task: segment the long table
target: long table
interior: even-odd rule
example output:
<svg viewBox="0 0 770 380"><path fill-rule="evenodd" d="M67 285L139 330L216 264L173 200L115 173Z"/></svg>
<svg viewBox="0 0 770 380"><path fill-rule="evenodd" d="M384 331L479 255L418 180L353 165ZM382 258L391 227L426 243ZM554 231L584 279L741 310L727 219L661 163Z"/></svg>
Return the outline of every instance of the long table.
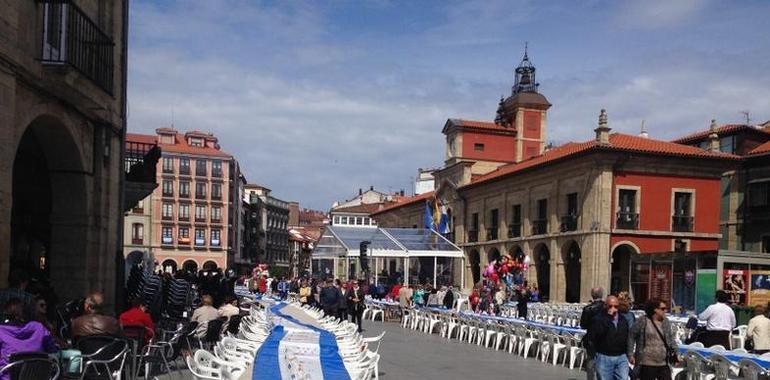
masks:
<svg viewBox="0 0 770 380"><path fill-rule="evenodd" d="M335 336L331 333L325 330L301 309L284 302L280 302L268 307L273 317L274 329L262 345L256 355L252 371L252 380L267 379L291 379L293 374L304 374L302 380L329 379L337 379L346 380L351 379L340 355Z"/></svg>
<svg viewBox="0 0 770 380"><path fill-rule="evenodd" d="M731 351L709 349L711 348L705 348L682 344L678 346L680 354L684 354L689 351L694 351L707 358L715 354L719 354L736 363L743 359L748 359L767 369L770 369L770 361L764 359L757 355L753 354L736 353Z"/></svg>

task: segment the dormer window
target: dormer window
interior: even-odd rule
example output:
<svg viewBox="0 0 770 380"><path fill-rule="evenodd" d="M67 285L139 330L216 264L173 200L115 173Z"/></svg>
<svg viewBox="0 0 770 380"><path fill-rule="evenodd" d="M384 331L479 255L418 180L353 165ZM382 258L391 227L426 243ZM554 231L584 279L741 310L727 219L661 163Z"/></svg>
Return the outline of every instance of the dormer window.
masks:
<svg viewBox="0 0 770 380"><path fill-rule="evenodd" d="M189 140L189 144L190 146L199 147L203 147L203 141L201 138L191 137Z"/></svg>

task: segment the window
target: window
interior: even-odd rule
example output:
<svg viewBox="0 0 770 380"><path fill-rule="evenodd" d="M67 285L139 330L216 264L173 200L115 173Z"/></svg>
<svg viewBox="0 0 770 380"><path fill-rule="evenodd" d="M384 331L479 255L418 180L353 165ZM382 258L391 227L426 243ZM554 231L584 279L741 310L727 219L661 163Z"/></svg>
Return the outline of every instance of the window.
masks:
<svg viewBox="0 0 770 380"><path fill-rule="evenodd" d="M348 224L348 217L346 216L342 216L341 219L341 224L346 225Z"/></svg>
<svg viewBox="0 0 770 380"><path fill-rule="evenodd" d="M198 246L204 246L205 244L205 230L203 229L196 229L195 232L195 245Z"/></svg>
<svg viewBox="0 0 770 380"><path fill-rule="evenodd" d="M636 203L637 191L632 189L619 189L618 194L618 206L619 206L616 223L616 228L623 229L638 229L639 214L636 211Z"/></svg>
<svg viewBox="0 0 770 380"><path fill-rule="evenodd" d="M468 235L468 241L470 242L474 242L478 241L478 234L479 224L478 213L473 213L471 217L471 224L469 228Z"/></svg>
<svg viewBox="0 0 770 380"><path fill-rule="evenodd" d="M541 199L537 201L537 218L533 222L533 235L539 235L547 233L547 199Z"/></svg>
<svg viewBox="0 0 770 380"><path fill-rule="evenodd" d="M162 185L162 195L165 196L173 196L173 182L169 180L163 180Z"/></svg>
<svg viewBox="0 0 770 380"><path fill-rule="evenodd" d="M211 222L217 223L221 222L221 207L212 207L211 210Z"/></svg>
<svg viewBox="0 0 770 380"><path fill-rule="evenodd" d="M169 157L163 157L162 165L162 169L164 173L173 173L173 158Z"/></svg>
<svg viewBox="0 0 770 380"><path fill-rule="evenodd" d="M221 244L220 236L221 232L219 229L212 229L210 235L211 233L211 245L214 246L220 246Z"/></svg>
<svg viewBox="0 0 770 380"><path fill-rule="evenodd" d="M362 223L361 224L362 220L361 217L356 217L355 220L355 224L357 225L361 225Z"/></svg>
<svg viewBox="0 0 770 380"><path fill-rule="evenodd" d="M189 145L195 147L203 147L203 141L201 138L192 137L189 141Z"/></svg>
<svg viewBox="0 0 770 380"><path fill-rule="evenodd" d="M195 218L196 222L204 222L206 217L206 206L202 205L196 205L195 208Z"/></svg>
<svg viewBox="0 0 770 380"><path fill-rule="evenodd" d="M364 217L363 220L363 225L371 225L370 222L370 218L366 217Z"/></svg>
<svg viewBox="0 0 770 380"><path fill-rule="evenodd" d="M144 203L143 200L141 200L137 202L137 204L133 207L132 212L137 213L143 213L143 207Z"/></svg>
<svg viewBox="0 0 770 380"><path fill-rule="evenodd" d="M570 193L566 195L567 199L567 207L566 214L562 216L561 227L562 232L569 231L573 231L577 229L577 220L578 208L577 193Z"/></svg>
<svg viewBox="0 0 770 380"><path fill-rule="evenodd" d="M672 220L672 231L687 232L692 231L693 227L693 220L691 210L692 193L686 192L674 192L674 200Z"/></svg>
<svg viewBox="0 0 770 380"><path fill-rule="evenodd" d="M200 182L196 182L196 199L206 199L206 183Z"/></svg>
<svg viewBox="0 0 770 380"><path fill-rule="evenodd" d="M220 160L213 160L212 163L212 176L215 177L221 177L222 175L222 161Z"/></svg>
<svg viewBox="0 0 770 380"><path fill-rule="evenodd" d="M737 136L733 135L731 136L727 136L720 138L720 151L722 152L734 154L736 151L737 146L736 141L736 137Z"/></svg>
<svg viewBox="0 0 770 380"><path fill-rule="evenodd" d="M179 230L179 243L182 244L190 244L189 228L185 227L180 227Z"/></svg>
<svg viewBox="0 0 770 380"><path fill-rule="evenodd" d="M766 236L762 236L762 245L761 249L763 253L770 253L770 235L764 235Z"/></svg>
<svg viewBox="0 0 770 380"><path fill-rule="evenodd" d="M190 205L188 204L180 204L179 206L178 215L178 219L181 221L189 221L190 213Z"/></svg>
<svg viewBox="0 0 770 380"><path fill-rule="evenodd" d="M185 175L189 175L190 173L190 162L189 158L180 158L179 161L179 173Z"/></svg>
<svg viewBox="0 0 770 380"><path fill-rule="evenodd" d="M173 215L173 204L169 203L163 203L162 206L162 219L167 220L168 220L172 219Z"/></svg>
<svg viewBox="0 0 770 380"><path fill-rule="evenodd" d="M487 240L497 240L498 236L498 232L499 214L498 209L494 209L490 211L490 224L487 230Z"/></svg>
<svg viewBox="0 0 770 380"><path fill-rule="evenodd" d="M753 183L749 184L749 197L748 201L751 208L756 208L767 207L770 203L770 181L763 182Z"/></svg>
<svg viewBox="0 0 770 380"><path fill-rule="evenodd" d="M139 223L136 223L132 224L132 231L131 236L132 240L132 244L142 244L143 242L143 224Z"/></svg>
<svg viewBox="0 0 770 380"><path fill-rule="evenodd" d="M213 183L211 185L211 199L214 200L221 200L222 195L221 192L221 184Z"/></svg>
<svg viewBox="0 0 770 380"><path fill-rule="evenodd" d="M206 160L200 159L196 161L196 170L195 172L196 176L206 176L207 174L207 167Z"/></svg>
<svg viewBox="0 0 770 380"><path fill-rule="evenodd" d="M517 204L512 206L512 213L511 224L509 227L509 238L520 237L521 235L521 205Z"/></svg>
<svg viewBox="0 0 770 380"><path fill-rule="evenodd" d="M162 244L173 244L173 228L169 226L163 226L162 229Z"/></svg>
<svg viewBox="0 0 770 380"><path fill-rule="evenodd" d="M340 224L340 220L339 216L334 216L333 219L333 225L337 225Z"/></svg>
<svg viewBox="0 0 770 380"><path fill-rule="evenodd" d="M474 146L474 150L479 151L484 151L485 145L482 143L475 143Z"/></svg>
<svg viewBox="0 0 770 380"><path fill-rule="evenodd" d="M179 195L180 197L189 198L190 194L190 182L186 181L183 181L179 182Z"/></svg>

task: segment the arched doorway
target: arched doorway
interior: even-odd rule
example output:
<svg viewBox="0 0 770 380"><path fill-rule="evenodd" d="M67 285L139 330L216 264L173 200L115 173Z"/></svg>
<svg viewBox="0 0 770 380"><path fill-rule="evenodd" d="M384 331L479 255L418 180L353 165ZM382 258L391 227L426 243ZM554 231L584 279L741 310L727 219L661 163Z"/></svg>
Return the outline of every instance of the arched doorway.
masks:
<svg viewBox="0 0 770 380"><path fill-rule="evenodd" d="M535 263L537 275L537 284L542 301L548 301L550 293L550 253L546 245L541 243L535 249Z"/></svg>
<svg viewBox="0 0 770 380"><path fill-rule="evenodd" d="M197 273L198 269L198 265L195 261L191 260L186 260L183 264L182 266L183 270L184 270L191 273Z"/></svg>
<svg viewBox="0 0 770 380"><path fill-rule="evenodd" d="M87 235L92 223L86 189L86 177L94 175L92 167L85 168L77 145L67 126L53 116L39 116L30 123L19 141L13 163L12 179L11 236L10 276L11 283L20 272L24 276L34 276L40 279L43 294L55 294L60 299L66 300L81 297L97 285L110 294L114 284L115 270L105 271L107 263L100 251L98 258L89 247ZM116 262L111 255L108 263Z"/></svg>
<svg viewBox="0 0 770 380"><path fill-rule="evenodd" d="M569 303L575 303L580 302L581 280L581 251L579 246L576 241L571 241L562 248L562 258L564 263L565 281L565 301Z"/></svg>
<svg viewBox="0 0 770 380"><path fill-rule="evenodd" d="M491 262L495 260L499 260L501 257L501 255L498 249L497 248L494 248L490 249L487 255L488 262L487 263Z"/></svg>
<svg viewBox="0 0 770 380"><path fill-rule="evenodd" d="M610 294L617 294L621 291L631 291L635 300L646 300L647 294L646 286L638 289L631 289L630 278L630 263L631 255L637 253L637 250L630 244L621 243L614 248L612 252L612 257L610 289Z"/></svg>
<svg viewBox="0 0 770 380"><path fill-rule="evenodd" d="M177 270L177 262L171 259L167 259L162 262L161 266L161 270L165 273L175 273Z"/></svg>
<svg viewBox="0 0 770 380"><path fill-rule="evenodd" d="M210 271L216 270L218 267L218 266L216 263L216 262L210 260L203 263L203 270Z"/></svg>
<svg viewBox="0 0 770 380"><path fill-rule="evenodd" d="M470 260L471 272L474 286L481 280L480 261L480 255L478 251L474 249L470 253L469 262Z"/></svg>

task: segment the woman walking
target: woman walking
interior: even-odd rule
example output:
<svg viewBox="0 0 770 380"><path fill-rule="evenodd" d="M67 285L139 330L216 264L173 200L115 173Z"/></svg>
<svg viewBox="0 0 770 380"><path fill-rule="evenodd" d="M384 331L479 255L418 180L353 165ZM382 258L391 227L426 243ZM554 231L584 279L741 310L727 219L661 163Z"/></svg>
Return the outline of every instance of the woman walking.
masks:
<svg viewBox="0 0 770 380"><path fill-rule="evenodd" d="M666 317L667 304L659 299L650 299L645 306L646 318L638 318L634 323L629 334L627 353L631 364L635 365L633 374L642 380L671 380L671 370L669 366L677 361L676 357L677 347L672 326Z"/></svg>

